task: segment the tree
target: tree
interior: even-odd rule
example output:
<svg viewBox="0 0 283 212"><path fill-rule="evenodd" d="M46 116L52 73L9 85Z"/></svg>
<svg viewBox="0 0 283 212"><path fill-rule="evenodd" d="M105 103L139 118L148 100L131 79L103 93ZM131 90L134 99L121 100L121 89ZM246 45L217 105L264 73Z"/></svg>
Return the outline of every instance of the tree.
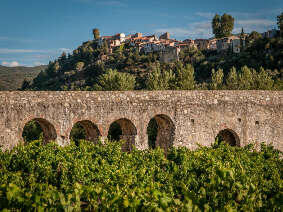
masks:
<svg viewBox="0 0 283 212"><path fill-rule="evenodd" d="M221 17L217 14L216 14L213 19L212 21L212 25L213 33L214 34L216 38L220 38L221 36L221 32L220 34L221 28Z"/></svg>
<svg viewBox="0 0 283 212"><path fill-rule="evenodd" d="M256 41L257 40L261 39L262 37L263 36L259 33L255 31L252 31L247 38L247 42L250 43L252 43Z"/></svg>
<svg viewBox="0 0 283 212"><path fill-rule="evenodd" d="M250 69L246 66L245 66L241 68L241 73L239 75L239 89L242 90L250 90L254 88L254 80L253 75Z"/></svg>
<svg viewBox="0 0 283 212"><path fill-rule="evenodd" d="M21 90L25 90L29 87L30 83L30 82L26 80L28 79L23 79L25 80L22 82Z"/></svg>
<svg viewBox="0 0 283 212"><path fill-rule="evenodd" d="M104 40L103 45L102 47L105 54L109 53L109 48L108 44L106 40Z"/></svg>
<svg viewBox="0 0 283 212"><path fill-rule="evenodd" d="M280 30L280 34L283 39L283 13L282 11L281 15L277 16L277 21L278 29Z"/></svg>
<svg viewBox="0 0 283 212"><path fill-rule="evenodd" d="M230 36L233 30L234 26L234 18L230 15L225 13L225 14L222 15L221 20L221 35L222 37L226 37Z"/></svg>
<svg viewBox="0 0 283 212"><path fill-rule="evenodd" d="M217 90L222 88L224 73L223 75L223 71L222 69L218 69L215 73L215 69L212 69L211 82L212 80L210 87L213 90Z"/></svg>
<svg viewBox="0 0 283 212"><path fill-rule="evenodd" d="M161 70L160 67L156 67L149 75L147 80L146 83L146 88L149 90L165 90L172 89L174 86L175 76L172 71L173 70L166 71L168 70Z"/></svg>
<svg viewBox="0 0 283 212"><path fill-rule="evenodd" d="M213 33L214 34L216 38L221 38L225 37L230 36L234 27L234 18L230 15L225 13L220 17L217 13L214 17L212 21L212 25Z"/></svg>
<svg viewBox="0 0 283 212"><path fill-rule="evenodd" d="M259 72L256 77L256 89L261 90L271 90L273 89L274 81L270 75L269 75L265 69L261 67Z"/></svg>
<svg viewBox="0 0 283 212"><path fill-rule="evenodd" d="M63 62L66 61L67 57L65 52L63 51L59 59L59 60Z"/></svg>
<svg viewBox="0 0 283 212"><path fill-rule="evenodd" d="M182 67L177 68L177 74L176 81L177 89L186 90L190 90L194 89L196 85L195 80L194 72L194 68L191 64L187 64L184 68L182 64Z"/></svg>
<svg viewBox="0 0 283 212"><path fill-rule="evenodd" d="M94 86L94 90L108 91L117 90L121 90L119 91L126 90L134 90L135 84L135 77L131 75L132 74L118 72L117 70L108 69L105 74L103 74L98 77L98 81Z"/></svg>
<svg viewBox="0 0 283 212"><path fill-rule="evenodd" d="M235 90L239 89L238 79L238 75L235 67L232 67L230 70L226 79L226 83L227 89L231 90Z"/></svg>
<svg viewBox="0 0 283 212"><path fill-rule="evenodd" d="M77 71L81 71L83 68L85 64L83 63L85 62L77 62L75 66L75 68Z"/></svg>
<svg viewBox="0 0 283 212"><path fill-rule="evenodd" d="M53 61L55 62L50 62L47 69L46 70L46 74L47 72L48 76L55 76L59 69L60 69L60 65L58 61Z"/></svg>
<svg viewBox="0 0 283 212"><path fill-rule="evenodd" d="M100 38L100 32L98 28L94 28L93 31L94 39L96 40Z"/></svg>

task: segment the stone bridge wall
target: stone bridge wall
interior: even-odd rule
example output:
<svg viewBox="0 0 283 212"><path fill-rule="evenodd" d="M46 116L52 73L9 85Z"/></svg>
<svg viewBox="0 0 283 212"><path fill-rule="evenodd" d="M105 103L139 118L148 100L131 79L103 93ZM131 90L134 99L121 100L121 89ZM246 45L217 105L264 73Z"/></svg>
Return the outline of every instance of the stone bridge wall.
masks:
<svg viewBox="0 0 283 212"><path fill-rule="evenodd" d="M250 143L258 143L262 142L271 143L278 149L283 150L283 92L276 91L151 91L103 92L53 92L0 92L0 144L4 150L12 148L23 140L22 135L23 129L26 123L33 119L37 120L44 130L46 141L55 139L58 144L67 145L70 141L69 137L72 128L76 122L86 120L85 126L91 126L91 121L97 129L89 128L90 133L89 137L106 137L110 126L114 121L119 120L123 133L122 137L127 138L139 149L148 149L147 126L152 118L156 117L159 133L157 137L160 146L186 146L192 149L196 148L198 143L202 145L210 145L221 130L228 129L236 137L238 145L243 146ZM169 141L169 144L163 143Z"/></svg>

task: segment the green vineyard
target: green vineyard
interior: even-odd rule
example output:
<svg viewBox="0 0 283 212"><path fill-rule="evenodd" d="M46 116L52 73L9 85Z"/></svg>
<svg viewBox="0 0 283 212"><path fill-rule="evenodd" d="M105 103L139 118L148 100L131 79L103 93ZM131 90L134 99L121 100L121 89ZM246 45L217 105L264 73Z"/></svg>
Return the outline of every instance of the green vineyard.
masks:
<svg viewBox="0 0 283 212"><path fill-rule="evenodd" d="M225 144L215 144L210 147L201 147L193 151L186 148L171 148L166 154L160 149L126 152L121 152L121 142L109 142L95 145L84 141L64 147L60 147L53 143L42 145L40 141L35 141L23 146L19 146L8 152L0 152L0 209L6 211L10 210L35 211L118 211L247 211L283 211L283 168L282 153L270 146L262 144L258 152L250 145L242 148L229 146Z"/></svg>

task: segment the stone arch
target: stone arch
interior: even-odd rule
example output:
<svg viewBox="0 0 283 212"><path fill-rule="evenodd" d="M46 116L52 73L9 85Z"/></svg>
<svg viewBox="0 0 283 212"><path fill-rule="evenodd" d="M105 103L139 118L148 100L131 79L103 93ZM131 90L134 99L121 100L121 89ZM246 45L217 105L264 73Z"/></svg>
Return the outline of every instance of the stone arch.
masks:
<svg viewBox="0 0 283 212"><path fill-rule="evenodd" d="M84 129L85 133L85 140L91 141L92 142L97 143L99 138L101 135L100 130L99 132L98 126L93 123L92 121L88 120L80 120L82 121L77 121L73 126L70 132L70 139L71 137L72 129L78 124Z"/></svg>
<svg viewBox="0 0 283 212"><path fill-rule="evenodd" d="M57 137L57 134L54 126L50 122L45 119L41 118L34 118L25 123L25 124L22 130L22 137L23 135L25 126L32 121L33 121L37 122L40 126L42 130L43 134L43 144L47 144L50 141L55 141ZM24 140L24 137L23 138Z"/></svg>
<svg viewBox="0 0 283 212"><path fill-rule="evenodd" d="M216 139L217 139L221 142L225 142L230 145L233 146L240 146L240 141L239 137L236 132L230 129L224 129L220 131L219 132L216 137Z"/></svg>
<svg viewBox="0 0 283 212"><path fill-rule="evenodd" d="M111 126L113 126L113 124L118 124L120 128L121 131L119 137L120 140L124 140L125 142L122 147L122 150L125 151L130 151L132 150L132 146L135 145L135 141L137 134L137 130L135 126L131 120L125 118L121 118L111 123L108 129L108 137L111 137L110 133L111 129Z"/></svg>
<svg viewBox="0 0 283 212"><path fill-rule="evenodd" d="M157 126L157 132L155 137L155 141L154 147L159 147L164 149L166 153L167 149L173 146L175 135L175 125L170 117L166 115L162 114L158 114L153 117L148 124L147 129L147 134L149 137L149 129L148 127L151 121L154 120ZM148 144L150 142L149 138L148 140Z"/></svg>

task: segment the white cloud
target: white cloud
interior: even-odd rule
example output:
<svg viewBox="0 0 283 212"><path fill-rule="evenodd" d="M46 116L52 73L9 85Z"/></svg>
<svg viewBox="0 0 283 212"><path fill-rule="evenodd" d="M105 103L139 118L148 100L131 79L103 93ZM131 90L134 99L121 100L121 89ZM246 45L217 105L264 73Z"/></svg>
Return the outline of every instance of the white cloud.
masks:
<svg viewBox="0 0 283 212"><path fill-rule="evenodd" d="M35 66L46 65L40 62L35 62L34 61L33 66Z"/></svg>
<svg viewBox="0 0 283 212"><path fill-rule="evenodd" d="M67 48L59 48L59 51L63 52L68 53L72 52L72 50Z"/></svg>
<svg viewBox="0 0 283 212"><path fill-rule="evenodd" d="M66 53L72 52L72 50L67 48L52 49L48 50L44 50L28 49L14 49L4 48L0 48L0 54L4 54L17 53L41 53L52 54L60 52L68 52Z"/></svg>
<svg viewBox="0 0 283 212"><path fill-rule="evenodd" d="M262 32L266 31L275 27L276 23L275 21L267 19L249 19L245 20L236 20L235 22L235 26L233 32L234 33L238 33L240 32L242 27L244 28L244 31L249 33L249 32L253 31Z"/></svg>
<svg viewBox="0 0 283 212"><path fill-rule="evenodd" d="M264 11L256 11L251 13L249 12L227 12L235 18L235 25L233 33L240 33L242 26L245 32L250 33L248 32L254 31L263 32L276 27L276 14L279 14L279 9L274 10ZM169 32L174 37L178 39L191 38L193 39L198 38L208 38L213 36L212 32L211 21L215 13L211 12L200 12L195 12L195 15L203 18L203 22L191 22L188 26L174 27L160 27L155 30L156 33L160 33Z"/></svg>
<svg viewBox="0 0 283 212"><path fill-rule="evenodd" d="M275 21L266 19L251 19L247 20L236 20L236 24L244 25L248 26L246 25L255 25L268 26L272 26L276 24Z"/></svg>
<svg viewBox="0 0 283 212"><path fill-rule="evenodd" d="M99 1L95 4L102 6L118 7L124 7L127 5L125 4L120 1L115 1L115 0L113 1Z"/></svg>
<svg viewBox="0 0 283 212"><path fill-rule="evenodd" d="M0 40L8 40L9 38L8 37L0 36Z"/></svg>
<svg viewBox="0 0 283 212"><path fill-rule="evenodd" d="M277 15L278 15L282 12L283 8L279 8L271 10L266 10L251 12L242 12L232 11L227 13L230 14L233 16L241 18L260 18L268 16L273 18L275 20Z"/></svg>
<svg viewBox="0 0 283 212"><path fill-rule="evenodd" d="M196 12L195 14L201 17L209 18L213 18L215 14L216 13L208 12Z"/></svg>
<svg viewBox="0 0 283 212"><path fill-rule="evenodd" d="M174 27L160 28L155 30L155 33L161 34L162 33L168 32L174 37L180 39L191 38L195 39L196 38L207 38L212 36L211 23L206 21L207 22L196 22L191 24L186 27Z"/></svg>
<svg viewBox="0 0 283 212"><path fill-rule="evenodd" d="M120 1L116 0L109 0L111 1L107 0L103 1L104 0L97 0L99 1L95 0L74 0L77 2L83 3L87 3L89 4L94 3L99 6L117 7L123 7L127 6L126 4Z"/></svg>
<svg viewBox="0 0 283 212"><path fill-rule="evenodd" d="M42 50L26 49L12 49L4 48L0 48L0 52L1 54L16 53L48 53L51 51L46 50Z"/></svg>
<svg viewBox="0 0 283 212"><path fill-rule="evenodd" d="M5 61L4 60L1 64L4 66L11 67L16 67L21 65L16 61L9 62Z"/></svg>
<svg viewBox="0 0 283 212"><path fill-rule="evenodd" d="M161 34L167 32L168 32L173 36L179 37L181 36L185 36L190 34L190 31L187 29L179 27L174 27L172 28L160 28L155 30L155 33Z"/></svg>

